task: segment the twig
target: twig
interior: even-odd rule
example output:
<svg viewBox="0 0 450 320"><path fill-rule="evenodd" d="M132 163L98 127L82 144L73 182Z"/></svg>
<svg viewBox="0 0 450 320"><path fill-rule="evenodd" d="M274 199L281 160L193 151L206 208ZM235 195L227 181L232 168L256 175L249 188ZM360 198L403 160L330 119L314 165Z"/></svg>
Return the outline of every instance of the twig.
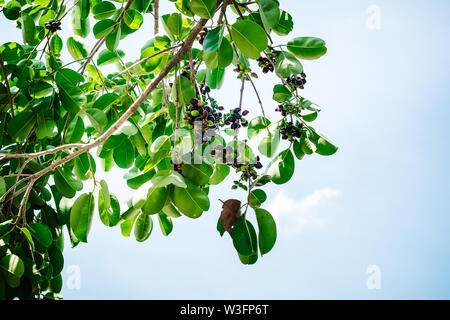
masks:
<svg viewBox="0 0 450 320"><path fill-rule="evenodd" d="M261 108L261 109L263 116L265 125L268 132L270 134L269 128L268 126L266 117L262 102L260 98L259 94L255 85L253 81L249 75L248 79L252 85L253 88L257 97L257 99Z"/></svg>
<svg viewBox="0 0 450 320"><path fill-rule="evenodd" d="M155 35L159 33L159 0L154 0L154 35Z"/></svg>

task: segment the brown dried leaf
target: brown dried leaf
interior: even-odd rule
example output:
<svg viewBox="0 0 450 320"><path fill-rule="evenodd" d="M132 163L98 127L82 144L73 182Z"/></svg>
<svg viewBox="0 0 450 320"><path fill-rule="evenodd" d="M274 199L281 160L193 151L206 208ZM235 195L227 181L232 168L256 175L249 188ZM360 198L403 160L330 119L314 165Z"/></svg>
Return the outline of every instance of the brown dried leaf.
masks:
<svg viewBox="0 0 450 320"><path fill-rule="evenodd" d="M241 201L234 199L229 199L224 202L222 206L223 210L222 210L220 218L223 227L231 236L232 232L232 228L236 220L239 218L241 214L240 209L241 205Z"/></svg>

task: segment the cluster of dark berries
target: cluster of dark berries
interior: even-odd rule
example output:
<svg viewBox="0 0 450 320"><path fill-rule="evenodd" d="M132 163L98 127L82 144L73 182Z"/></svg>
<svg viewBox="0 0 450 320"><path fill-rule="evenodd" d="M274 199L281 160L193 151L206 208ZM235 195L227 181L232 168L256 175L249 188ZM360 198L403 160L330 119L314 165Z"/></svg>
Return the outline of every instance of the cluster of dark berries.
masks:
<svg viewBox="0 0 450 320"><path fill-rule="evenodd" d="M302 122L297 121L295 125L292 121L289 122L285 120L283 120L280 127L280 132L282 136L282 139L291 141L292 142L296 138L300 138L302 133L303 126Z"/></svg>
<svg viewBox="0 0 450 320"><path fill-rule="evenodd" d="M202 123L202 131L209 129L216 129L219 123L222 116L222 112L217 112L214 108L205 105L205 102L193 98L190 100L190 104L187 108L185 115L185 120L188 124L190 129L194 129L194 122L198 121Z"/></svg>
<svg viewBox="0 0 450 320"><path fill-rule="evenodd" d="M182 172L181 163L174 163L173 160L170 160L170 162L174 171L176 171L181 174L182 174Z"/></svg>
<svg viewBox="0 0 450 320"><path fill-rule="evenodd" d="M204 29L200 31L197 37L200 44L202 45L207 34L208 34L209 30L206 28L204 28Z"/></svg>
<svg viewBox="0 0 450 320"><path fill-rule="evenodd" d="M45 28L49 30L52 33L57 32L55 31L61 30L61 21L53 19L45 23Z"/></svg>
<svg viewBox="0 0 450 320"><path fill-rule="evenodd" d="M209 93L211 90L209 86L202 84L200 88L201 94L205 95L209 94Z"/></svg>
<svg viewBox="0 0 450 320"><path fill-rule="evenodd" d="M230 125L231 123L231 129L235 130L241 127L247 127L248 125L248 121L244 118L243 117L247 115L249 112L248 110L244 110L241 114L241 108L238 107L230 111L230 113L226 114L224 124L226 125Z"/></svg>
<svg viewBox="0 0 450 320"><path fill-rule="evenodd" d="M301 73L301 75L299 76L292 75L286 79L286 82L290 84L296 88L304 89L304 86L306 83L307 82L305 78L306 78L306 74L305 73Z"/></svg>
<svg viewBox="0 0 450 320"><path fill-rule="evenodd" d="M296 115L294 116L299 116L300 114L300 109L295 105L288 102L286 102L286 103L278 105L278 107L274 110L277 112L281 112L281 114L284 118L285 117L289 114Z"/></svg>
<svg viewBox="0 0 450 320"><path fill-rule="evenodd" d="M229 146L225 147L221 145L217 145L211 152L211 155L215 156L216 159L221 161L218 162L232 166L234 168L240 168L242 165L239 160L238 152L231 146Z"/></svg>
<svg viewBox="0 0 450 320"><path fill-rule="evenodd" d="M263 73L273 72L274 70L274 65L273 65L276 61L276 56L271 56L268 58L264 57L260 57L257 59L259 67L261 67Z"/></svg>

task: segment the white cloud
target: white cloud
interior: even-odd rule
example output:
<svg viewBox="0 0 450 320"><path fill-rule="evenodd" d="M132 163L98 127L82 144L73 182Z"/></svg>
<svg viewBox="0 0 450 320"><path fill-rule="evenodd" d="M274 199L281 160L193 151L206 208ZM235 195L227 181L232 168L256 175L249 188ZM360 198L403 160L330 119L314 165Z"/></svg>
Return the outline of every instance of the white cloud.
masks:
<svg viewBox="0 0 450 320"><path fill-rule="evenodd" d="M282 189L278 193L268 205L267 209L274 217L277 223L278 228L282 233L291 234L300 233L308 227L322 225L326 221L325 217L319 215L319 211L318 209L323 202L329 199L336 197L340 195L340 190L329 188L323 188L315 191L302 199L293 198L286 194L286 190Z"/></svg>

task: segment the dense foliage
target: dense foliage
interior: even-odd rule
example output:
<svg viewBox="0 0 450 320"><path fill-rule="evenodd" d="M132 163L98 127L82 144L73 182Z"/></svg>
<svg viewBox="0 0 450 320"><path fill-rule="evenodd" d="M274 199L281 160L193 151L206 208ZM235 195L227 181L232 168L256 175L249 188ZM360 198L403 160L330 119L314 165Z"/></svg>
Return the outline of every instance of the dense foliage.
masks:
<svg viewBox="0 0 450 320"><path fill-rule="evenodd" d="M120 226L123 235L128 237L133 230L137 242L148 239L156 222L165 236L171 233L175 219L182 216L197 218L210 209L209 186L220 184L231 172L237 176L230 187L245 192L246 203L233 199L224 201L217 228L221 235L227 231L242 263L252 264L273 248L276 238L276 227L273 217L263 207L267 197L262 187L268 183L284 184L293 176L296 161L309 154L331 155L338 149L308 123L315 120L320 110L301 93L307 81L300 59L317 59L327 52L324 40L310 37L296 37L278 45L273 43L271 34L286 36L293 30L293 20L289 13L281 9L278 0L237 1L229 0L173 0L174 13L159 15L159 0L10 0L0 0L0 10L4 19L13 20L22 32L22 39L0 45L0 298L57 299L62 287L63 253L63 228L67 228L72 246L87 241L94 213L98 212L102 223L109 227ZM126 184L136 191L125 208L109 190L107 182L95 180L96 167L100 165L107 172L114 166L129 170L124 177ZM140 60L128 62L119 41L140 29L145 19L154 24L155 37L142 43ZM277 119L267 119L254 80L258 76L273 82L273 102L264 103L280 112ZM226 71L228 79L237 79L241 86L240 95L223 105L214 99L214 91L220 89ZM253 91L259 102L257 110L245 110L242 100L244 89ZM72 19L73 35L64 40L59 35L62 19ZM91 33L98 40L92 48L87 45L85 39ZM92 192L79 194L87 181L92 181ZM261 138L256 151L251 149L248 141ZM105 65L116 64L116 72L105 74ZM255 214L257 227L248 222L247 214ZM65 49L74 60L61 61ZM159 25L163 26L165 33L159 32Z"/></svg>

